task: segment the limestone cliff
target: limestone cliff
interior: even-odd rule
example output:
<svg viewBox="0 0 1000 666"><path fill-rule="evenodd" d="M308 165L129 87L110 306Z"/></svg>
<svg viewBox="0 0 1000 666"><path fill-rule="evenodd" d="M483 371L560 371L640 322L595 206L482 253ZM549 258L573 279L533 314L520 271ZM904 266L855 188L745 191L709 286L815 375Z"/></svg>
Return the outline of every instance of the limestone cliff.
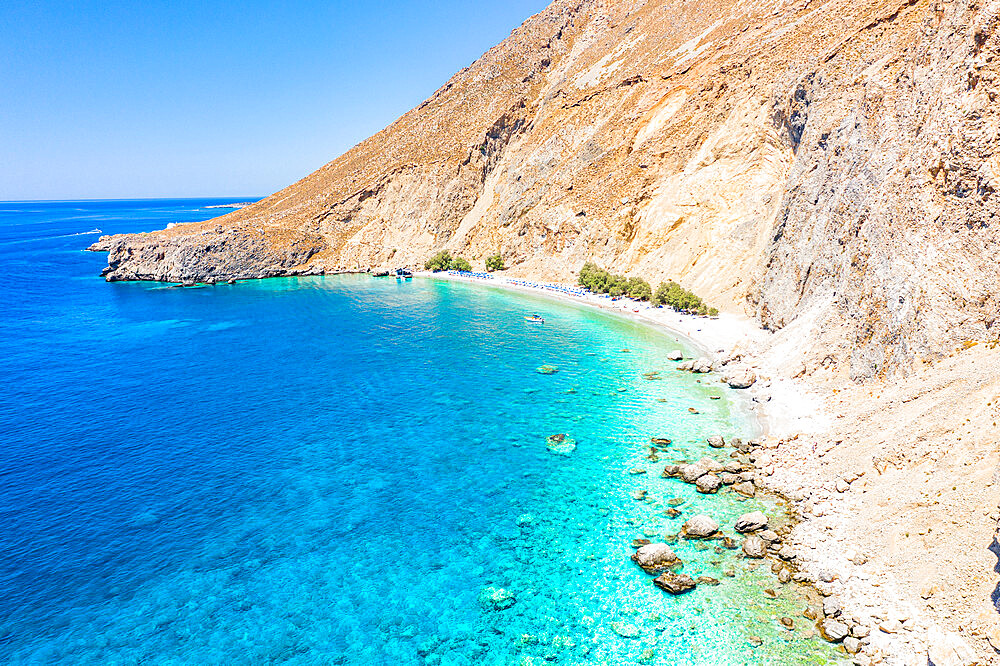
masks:
<svg viewBox="0 0 1000 666"><path fill-rule="evenodd" d="M998 221L1000 102L1000 0L814 0L746 2L675 0L557 0L402 118L319 170L259 203L204 223L179 225L157 233L103 238L94 248L110 251L107 279L191 280L255 277L388 265L418 265L436 249L447 248L479 263L498 250L516 273L568 281L586 259L654 282L672 277L725 309L745 309L772 330L798 324L805 352L862 380L950 350L961 340L996 338L998 251L993 228Z"/></svg>

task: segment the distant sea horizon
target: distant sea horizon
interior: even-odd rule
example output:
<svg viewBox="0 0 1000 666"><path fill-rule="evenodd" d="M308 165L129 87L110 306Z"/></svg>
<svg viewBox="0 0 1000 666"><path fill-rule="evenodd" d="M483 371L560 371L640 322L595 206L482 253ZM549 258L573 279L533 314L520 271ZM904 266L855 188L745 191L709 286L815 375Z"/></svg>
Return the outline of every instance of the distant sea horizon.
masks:
<svg viewBox="0 0 1000 666"><path fill-rule="evenodd" d="M80 198L58 199L18 199L6 200L0 199L0 204L37 203L88 203L111 202L138 202L161 201L189 201L198 202L219 201L228 202L251 201L259 201L267 196L259 196L235 197L224 196L204 197L133 197L111 198Z"/></svg>
<svg viewBox="0 0 1000 666"><path fill-rule="evenodd" d="M217 216L208 206L250 197L0 202L0 290L5 307L0 322L0 479L0 661L7 663L104 663L579 664L825 663L838 657L801 617L807 592L711 543L672 538L688 517L707 513L729 531L739 514L764 509L778 523L788 519L776 502L728 493L706 495L660 473L668 461L726 455L706 446L708 435L754 436L754 424L725 386L674 370L665 357L674 349L695 353L684 339L612 314L525 294L429 278L400 281L357 275L281 278L190 288L154 283L106 283L100 276L106 255L82 251L101 234L147 231ZM635 539L670 540L688 574L719 580L677 597L659 591L630 559ZM660 454L650 448L653 437L673 440ZM544 315L544 326L523 321L533 311ZM791 632L777 622L783 616L798 618ZM775 600L761 593L770 585L780 591Z"/></svg>

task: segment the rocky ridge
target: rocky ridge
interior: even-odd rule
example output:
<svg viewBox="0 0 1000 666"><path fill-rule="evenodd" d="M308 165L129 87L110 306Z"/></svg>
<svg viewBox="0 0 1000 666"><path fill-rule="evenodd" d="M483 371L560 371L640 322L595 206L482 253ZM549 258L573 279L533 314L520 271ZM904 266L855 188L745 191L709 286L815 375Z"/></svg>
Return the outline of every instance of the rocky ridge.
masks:
<svg viewBox="0 0 1000 666"><path fill-rule="evenodd" d="M593 0L557 0L396 122L302 180L251 206L204 223L184 224L159 232L102 238L92 249L109 251L108 280L223 280L419 264L433 251L445 247L478 263L498 250L517 275L568 280L586 259L655 281L671 277L729 311L746 310L772 331L800 322L802 355L822 359L860 381L944 354L960 341L996 337L998 257L992 226L997 220L1000 42L997 1L847 0L741 3L656 0L610 3Z"/></svg>

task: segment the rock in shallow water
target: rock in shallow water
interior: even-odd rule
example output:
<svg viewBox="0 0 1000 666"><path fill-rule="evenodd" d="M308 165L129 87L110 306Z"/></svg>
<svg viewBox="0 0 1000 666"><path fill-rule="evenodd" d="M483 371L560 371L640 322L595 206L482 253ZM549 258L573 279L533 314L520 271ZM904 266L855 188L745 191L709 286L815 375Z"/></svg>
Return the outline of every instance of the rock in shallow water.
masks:
<svg viewBox="0 0 1000 666"><path fill-rule="evenodd" d="M671 594L678 595L695 588L697 584L691 577L684 574L675 574L671 572L667 572L654 579L654 584L661 589Z"/></svg>
<svg viewBox="0 0 1000 666"><path fill-rule="evenodd" d="M681 562L670 546L664 543L651 543L640 547L635 554L631 555L631 559L648 573L658 572L680 564Z"/></svg>
<svg viewBox="0 0 1000 666"><path fill-rule="evenodd" d="M551 435L547 439L547 448L554 453L562 455L568 455L576 449L576 440L563 433Z"/></svg>
<svg viewBox="0 0 1000 666"><path fill-rule="evenodd" d="M686 521L683 527L684 534L691 538L706 538L712 536L718 531L719 525L716 521L706 515L700 514L693 517Z"/></svg>
<svg viewBox="0 0 1000 666"><path fill-rule="evenodd" d="M634 625L621 622L613 622L611 626L615 633L624 638L637 638L640 634L640 630Z"/></svg>
<svg viewBox="0 0 1000 666"><path fill-rule="evenodd" d="M750 535L743 541L742 549L745 555L750 558L759 559L765 557L767 550L766 543L758 536Z"/></svg>
<svg viewBox="0 0 1000 666"><path fill-rule="evenodd" d="M721 480L716 475L709 473L698 478L696 482L696 488L698 492L707 494L717 492L722 485Z"/></svg>
<svg viewBox="0 0 1000 666"><path fill-rule="evenodd" d="M735 524L735 531L742 533L746 533L753 532L765 529L768 525L768 519L766 515L759 511L741 515L737 520Z"/></svg>
<svg viewBox="0 0 1000 666"><path fill-rule="evenodd" d="M687 483L694 483L702 476L708 473L709 470L705 467L699 464L690 464L680 467L679 474L681 479Z"/></svg>

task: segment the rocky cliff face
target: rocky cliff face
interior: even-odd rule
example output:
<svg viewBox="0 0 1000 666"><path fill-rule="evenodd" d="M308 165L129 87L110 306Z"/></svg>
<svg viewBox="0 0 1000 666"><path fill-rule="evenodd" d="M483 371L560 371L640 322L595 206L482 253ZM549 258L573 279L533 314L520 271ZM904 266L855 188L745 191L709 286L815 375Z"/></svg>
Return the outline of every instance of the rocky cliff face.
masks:
<svg viewBox="0 0 1000 666"><path fill-rule="evenodd" d="M94 248L109 250L108 279L191 280L253 277L419 263L441 247L480 263L498 250L515 272L547 279L570 279L586 259L654 282L671 277L723 307L753 313L766 328L799 330L805 352L862 380L950 350L962 340L996 338L997 245L1000 115L1000 1L850 0L771 2L557 0L408 114L308 177L256 204L204 223L179 225L158 233L103 238Z"/></svg>

